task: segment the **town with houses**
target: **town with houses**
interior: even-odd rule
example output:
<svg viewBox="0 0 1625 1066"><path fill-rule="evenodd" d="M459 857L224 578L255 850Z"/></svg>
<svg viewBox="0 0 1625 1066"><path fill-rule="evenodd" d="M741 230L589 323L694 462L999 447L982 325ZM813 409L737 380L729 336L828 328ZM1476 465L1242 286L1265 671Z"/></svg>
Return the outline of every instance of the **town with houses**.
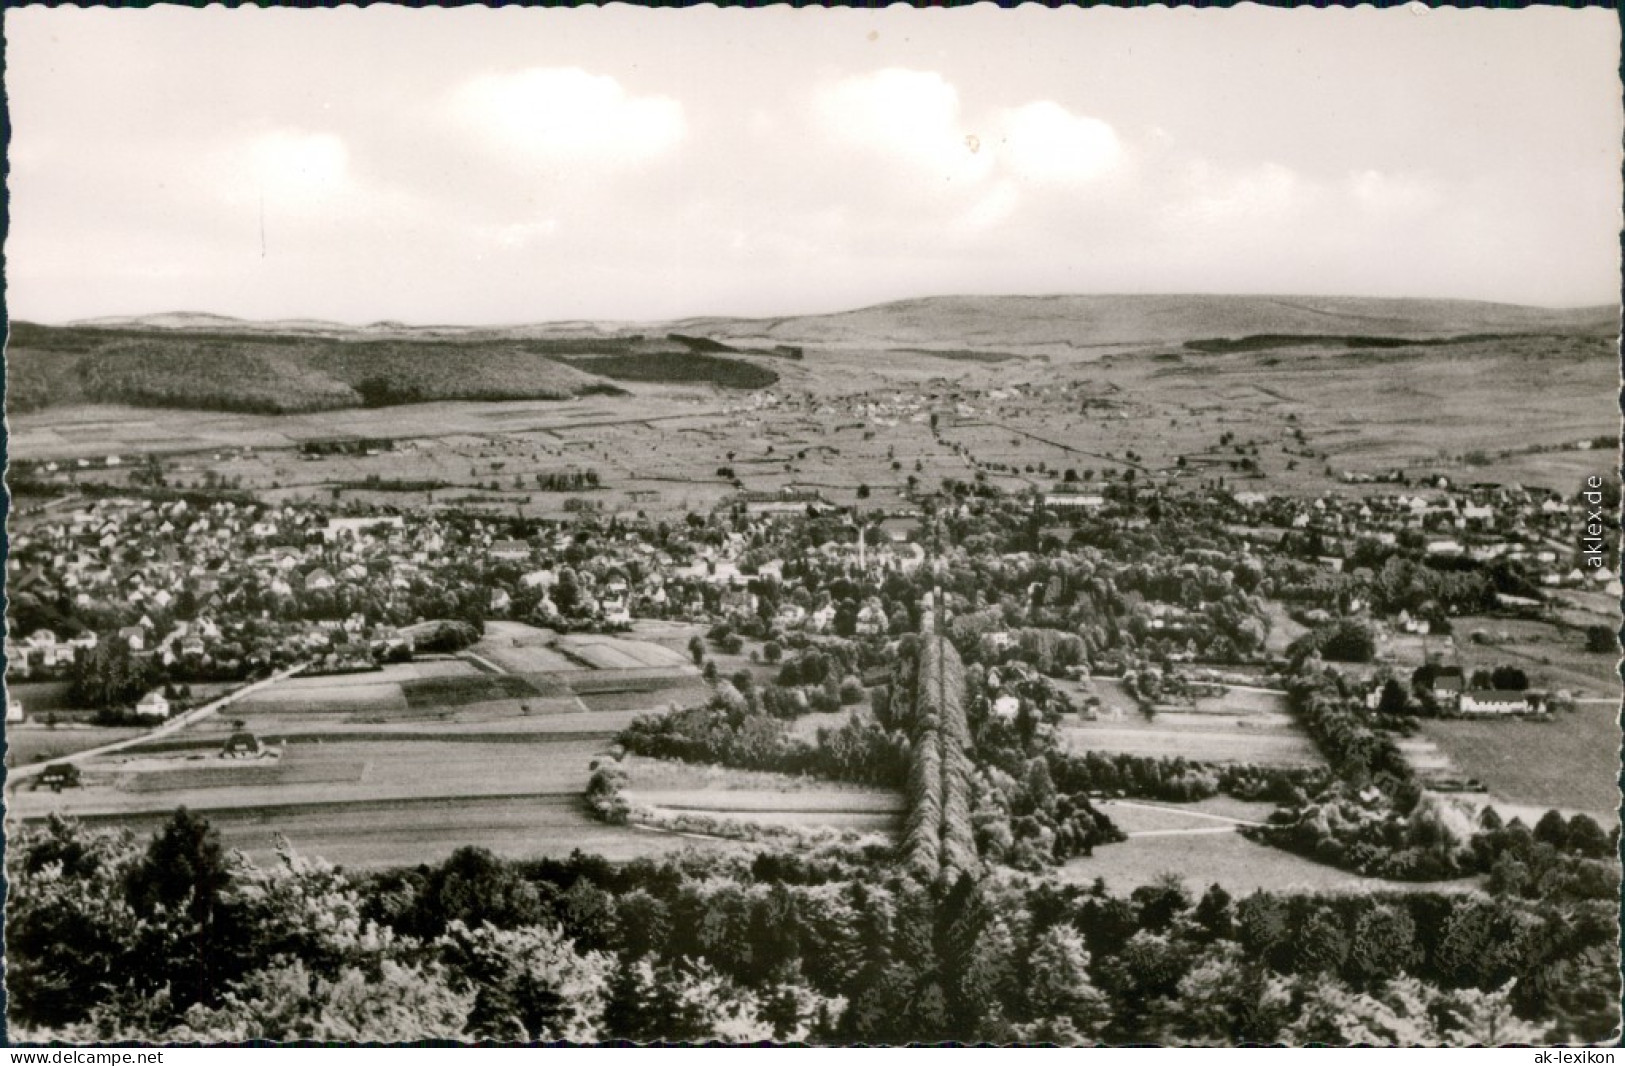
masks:
<svg viewBox="0 0 1625 1066"><path fill-rule="evenodd" d="M949 495L921 493L921 506L855 517L826 503L818 491L790 488L774 492L740 492L716 512L673 527L634 519L595 529L536 525L521 538L506 521L430 514L337 515L318 507L128 499L56 500L18 518L7 565L15 626L5 645L8 676L20 680L66 676L101 646L115 644L172 679L242 680L296 662L323 669L357 669L412 652L414 627L434 618L507 619L577 628L625 629L634 616L714 623L758 619L761 582L794 585L763 621L785 633L874 636L897 632L880 597L887 574L912 572L926 563L932 518L967 518L974 504ZM1241 490L1203 500L1235 538L1233 567L1256 565L1257 554L1282 552L1340 574L1368 565L1361 552L1507 569L1518 581L1494 592L1494 607L1513 616L1539 617L1547 608L1543 591L1580 590L1619 596L1616 572L1581 564L1573 535L1585 504L1579 498L1497 484L1454 486L1442 479L1410 492L1301 499ZM1064 523L1081 514L1109 516L1131 530L1146 523L1106 492L1057 483L1054 489L1007 505L1046 513L1046 535L1071 532ZM1381 644L1391 634L1426 636L1448 618L1434 604L1381 616L1354 596L1300 610L1307 626L1345 615L1370 617ZM1461 668L1446 664L1434 687L1452 708L1468 715L1539 711L1544 694L1461 689ZM845 615L830 592L800 578L814 567L869 591ZM1188 612L1182 605L1148 600L1140 605L1152 633L1180 634ZM156 689L128 708L136 718L164 718L171 702ZM811 546L800 541L805 520L823 512L828 539ZM7 719L20 721L30 709L12 698ZM1011 552L1002 561L1029 562L1031 553ZM1174 648L1172 663L1194 657Z"/></svg>

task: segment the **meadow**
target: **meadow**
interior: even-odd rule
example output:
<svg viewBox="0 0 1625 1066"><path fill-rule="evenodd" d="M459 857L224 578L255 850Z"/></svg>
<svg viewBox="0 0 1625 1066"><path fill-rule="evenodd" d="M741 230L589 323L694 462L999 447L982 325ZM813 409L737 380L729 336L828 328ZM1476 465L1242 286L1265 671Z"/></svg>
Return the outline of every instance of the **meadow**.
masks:
<svg viewBox="0 0 1625 1066"><path fill-rule="evenodd" d="M1542 621L1466 616L1452 622L1458 661L1469 672L1508 664L1526 671L1533 689L1568 690L1572 695L1586 697L1612 697L1620 691L1617 653L1587 652L1583 630ZM1474 632L1483 635L1475 641Z"/></svg>
<svg viewBox="0 0 1625 1066"><path fill-rule="evenodd" d="M1484 783L1493 798L1514 804L1592 812L1612 823L1619 805L1618 779L1620 738L1617 723L1618 703L1583 703L1573 712L1559 712L1550 721L1485 719L1424 720L1422 733L1443 751L1459 771Z"/></svg>
<svg viewBox="0 0 1625 1066"><path fill-rule="evenodd" d="M621 763L631 782L623 795L634 808L647 808L662 817L688 815L756 825L846 830L891 835L898 830L907 805L900 792L782 774L685 763L629 755Z"/></svg>
<svg viewBox="0 0 1625 1066"><path fill-rule="evenodd" d="M1069 715L1061 726L1065 740L1073 749L1152 757L1183 757L1194 761L1224 763L1249 763L1274 766L1317 766L1322 762L1317 749L1286 712L1284 697L1275 693L1233 688L1221 697L1200 697L1192 704L1162 706L1148 719L1114 682L1097 678L1089 683L1091 690L1102 699L1101 713L1095 721Z"/></svg>
<svg viewBox="0 0 1625 1066"><path fill-rule="evenodd" d="M208 816L228 847L241 850L260 865L274 861L283 838L298 854L316 856L349 869L371 869L442 862L461 846L483 847L505 858L565 857L577 849L618 863L692 849L739 850L745 846L703 837L607 825L587 815L578 796L536 795L372 802L310 807L296 806L209 811ZM157 831L171 815L166 811L117 816L113 821L143 835ZM92 818L85 821L97 825L108 820Z"/></svg>
<svg viewBox="0 0 1625 1066"><path fill-rule="evenodd" d="M1337 893L1413 890L1423 888L1470 892L1472 881L1419 884L1405 884L1362 877L1281 850L1249 841L1234 831L1221 830L1216 832L1134 836L1124 842L1097 847L1092 855L1072 860L1056 873L1062 880L1087 885L1100 878L1112 892L1124 893L1170 874L1182 879L1187 888L1198 894L1217 883L1236 898L1257 891L1284 892L1300 891ZM1114 819L1121 812L1108 810Z"/></svg>

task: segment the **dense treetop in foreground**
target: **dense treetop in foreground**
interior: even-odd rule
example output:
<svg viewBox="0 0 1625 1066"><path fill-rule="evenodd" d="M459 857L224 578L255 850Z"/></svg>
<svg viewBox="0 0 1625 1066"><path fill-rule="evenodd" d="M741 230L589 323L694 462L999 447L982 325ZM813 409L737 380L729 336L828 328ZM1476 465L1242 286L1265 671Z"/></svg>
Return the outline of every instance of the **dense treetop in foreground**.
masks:
<svg viewBox="0 0 1625 1066"><path fill-rule="evenodd" d="M1421 892L1336 896L1260 893L1241 899L1167 879L1126 896L1012 876L924 883L893 868L888 854L838 849L796 854L769 850L750 858L690 855L617 867L586 856L514 864L468 848L439 865L359 877L286 852L268 869L225 853L206 822L181 812L145 848L129 835L56 822L19 833L9 857L8 970L13 1040L291 1041L544 1040L900 1042L973 1041L1455 1044L1605 1040L1618 1014L1612 902L1568 904Z"/></svg>

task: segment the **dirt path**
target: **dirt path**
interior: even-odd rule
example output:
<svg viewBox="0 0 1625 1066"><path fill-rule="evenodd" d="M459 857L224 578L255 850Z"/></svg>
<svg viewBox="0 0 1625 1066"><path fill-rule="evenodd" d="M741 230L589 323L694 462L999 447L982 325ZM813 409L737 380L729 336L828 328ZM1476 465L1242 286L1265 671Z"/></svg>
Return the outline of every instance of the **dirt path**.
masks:
<svg viewBox="0 0 1625 1066"><path fill-rule="evenodd" d="M1192 811L1178 806L1117 799L1102 802L1118 806L1174 813L1182 816L1225 823L1229 826L1263 826L1264 823L1201 811ZM1216 832L1228 830L1207 829L1205 830L1154 830L1128 834L1132 836L1153 835L1172 835L1196 832Z"/></svg>
<svg viewBox="0 0 1625 1066"><path fill-rule="evenodd" d="M1126 833L1130 839L1149 837L1186 836L1221 834L1228 834L1236 832L1236 826L1217 826L1213 827L1182 829L1145 830Z"/></svg>

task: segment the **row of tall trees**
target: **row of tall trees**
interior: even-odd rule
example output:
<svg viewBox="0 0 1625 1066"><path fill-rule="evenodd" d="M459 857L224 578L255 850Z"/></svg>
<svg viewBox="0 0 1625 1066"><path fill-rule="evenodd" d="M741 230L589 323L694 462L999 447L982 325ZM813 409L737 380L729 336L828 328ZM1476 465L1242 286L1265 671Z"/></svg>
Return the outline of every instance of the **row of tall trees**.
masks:
<svg viewBox="0 0 1625 1066"><path fill-rule="evenodd" d="M912 748L907 794L908 809L903 842L904 861L910 870L925 878L945 877L951 880L963 874L974 875L981 869L971 819L970 780L973 767L966 751L970 744L965 708L966 696L965 669L955 649L944 637L928 635L919 642L911 728Z"/></svg>

